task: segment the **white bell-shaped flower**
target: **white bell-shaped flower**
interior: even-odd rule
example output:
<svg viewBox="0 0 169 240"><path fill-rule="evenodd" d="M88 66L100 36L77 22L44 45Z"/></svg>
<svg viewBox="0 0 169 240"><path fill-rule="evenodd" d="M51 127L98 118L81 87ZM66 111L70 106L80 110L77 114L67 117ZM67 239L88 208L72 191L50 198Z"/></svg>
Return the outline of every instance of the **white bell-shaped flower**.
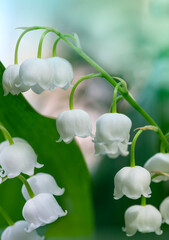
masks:
<svg viewBox="0 0 169 240"><path fill-rule="evenodd" d="M130 130L132 125L131 121L126 115L118 113L106 113L99 117L96 123L96 133L94 138L95 148L95 155L103 155L107 154L110 158L115 158L119 156L120 155L124 156L128 155L128 147L130 134Z"/></svg>
<svg viewBox="0 0 169 240"><path fill-rule="evenodd" d="M59 142L63 140L65 143L69 143L73 140L74 136L76 136L84 138L90 136L92 136L92 125L90 117L88 113L82 110L78 109L72 109L74 110L65 111L60 114L57 118L56 120L56 124L57 130L60 135L60 139L57 141Z"/></svg>
<svg viewBox="0 0 169 240"><path fill-rule="evenodd" d="M1 240L44 240L45 238L38 235L36 231L35 230L31 232L26 232L25 230L28 226L29 224L25 221L17 221L14 225L7 227L3 232L1 236Z"/></svg>
<svg viewBox="0 0 169 240"><path fill-rule="evenodd" d="M115 186L114 191L114 198L117 199L121 198L124 194L125 195L129 198L133 199L137 199L141 197L141 195L142 195L147 198L150 197L151 191L150 186L151 180L151 176L149 172L144 168L139 166L134 166L136 167L125 167L120 170L120 172L119 170L115 176L114 181Z"/></svg>
<svg viewBox="0 0 169 240"><path fill-rule="evenodd" d="M123 228L123 231L125 231L127 235L128 236L132 236L138 231L143 233L147 233L154 232L158 235L161 235L162 233L162 229L161 231L160 227L162 223L162 218L160 213L154 206L150 205L141 206L139 205L135 205L128 208L125 213L125 228Z"/></svg>
<svg viewBox="0 0 169 240"><path fill-rule="evenodd" d="M71 85L72 87L72 80L73 82L74 75L73 71L72 66L66 59L59 57L54 57L46 59L46 61L50 66L51 70L50 73L49 80L51 84L49 89L52 91L56 89L56 87L63 88L61 89L67 90Z"/></svg>
<svg viewBox="0 0 169 240"><path fill-rule="evenodd" d="M22 173L26 174L30 176L34 174L34 168L40 168L44 165L37 163L37 156L34 151L32 147L24 140L20 138L13 138L14 144L10 145L8 141L3 141L5 142L0 143L0 165L2 166L1 173L1 177L3 174L3 177L7 175L8 178L13 178L17 176L21 173Z"/></svg>
<svg viewBox="0 0 169 240"><path fill-rule="evenodd" d="M35 229L46 224L47 224L51 223L55 221L60 217L65 216L67 213L67 211L64 212L57 202L52 194L46 193L41 193L30 199L24 205L22 213L24 218L29 224L28 229L27 227L26 231L30 232Z"/></svg>
<svg viewBox="0 0 169 240"><path fill-rule="evenodd" d="M39 94L45 90L48 90L53 91L58 87L66 90L71 84L73 80L73 70L71 65L66 59L58 57L52 57L54 58L45 59L33 58L25 60L22 64L21 63L19 74L22 83L32 89L35 93Z"/></svg>
<svg viewBox="0 0 169 240"><path fill-rule="evenodd" d="M5 97L8 93L11 93L13 95L19 94L20 92L24 92L28 90L29 88L23 84L21 84L21 80L19 74L19 72L20 66L17 64L13 65L11 65L7 67L3 74L3 80L2 80L4 92Z"/></svg>
<svg viewBox="0 0 169 240"><path fill-rule="evenodd" d="M63 194L64 192L64 188L61 189L57 184L55 180L50 174L44 173L39 173L27 179L28 182L34 194L37 195L40 193L50 193L54 195L59 196ZM24 197L26 200L30 199L30 197L24 184L22 187L22 193Z"/></svg>
<svg viewBox="0 0 169 240"><path fill-rule="evenodd" d="M164 199L160 205L160 210L163 220L163 222L166 222L164 223L169 224L169 197L168 197Z"/></svg>
<svg viewBox="0 0 169 240"><path fill-rule="evenodd" d="M152 171L163 172L165 172L169 174L169 153L158 153L156 154L146 161L145 165L143 166L151 173L152 177L155 173L152 173ZM164 175L160 175L152 179L153 183L154 182L166 181L169 180L169 177L168 177Z"/></svg>

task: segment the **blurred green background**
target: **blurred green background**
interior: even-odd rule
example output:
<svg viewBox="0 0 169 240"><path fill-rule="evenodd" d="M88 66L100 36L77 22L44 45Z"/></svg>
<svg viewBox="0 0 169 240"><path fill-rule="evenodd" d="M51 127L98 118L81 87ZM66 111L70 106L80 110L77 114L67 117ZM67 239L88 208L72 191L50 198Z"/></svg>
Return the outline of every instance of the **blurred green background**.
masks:
<svg viewBox="0 0 169 240"><path fill-rule="evenodd" d="M84 51L111 74L122 77L127 81L131 94L139 103L154 119L161 127L165 134L169 129L169 19L169 0L142 0L138 1L132 0L119 1L111 0L50 0L6 1L0 0L0 59L5 67L13 63L13 58L16 41L21 31L14 28L21 26L45 25L54 27L63 33L78 33ZM71 200L77 208L76 217L68 220L63 218L58 235L57 221L51 231L54 236L50 239L97 239L128 239L121 229L124 224L124 212L130 206L140 202L130 200L124 197L118 201L113 199L114 176L119 169L129 164L129 157L114 159L102 159L94 157L94 152L91 140L87 138L88 144L86 141L77 143L82 147L92 178L91 179L78 146L74 143L67 145L53 146L60 156L65 153L62 157L65 165L53 159L45 169L46 172L51 172L60 183L65 183L62 187L73 188L61 202L71 210ZM98 116L109 111L112 99L113 91L105 81L99 79L95 79L84 83L75 96L75 106L82 108L90 113L94 124ZM30 122L37 118L45 124L39 115L33 114L27 128L23 131L14 127L19 118L19 110L25 115L28 107L22 106L22 96L16 97L8 96L4 103L1 90L1 117L13 136L24 136L37 150L42 162L47 161L47 155L41 154L40 149L36 144L41 135L32 140L26 129L30 132ZM52 96L48 93L37 96L31 93L25 96L38 111L51 117L56 117L60 112L68 108L68 97L64 91L56 90ZM156 135L150 132L144 132L138 141L136 148L136 163L141 166L153 154L159 151L159 141ZM62 42L58 48L58 55L66 58L72 63L75 73L75 82L80 76L96 71L66 45ZM22 42L19 51L19 63L29 57L36 57L38 42L41 32L28 33ZM162 200L169 195L169 183L152 184L153 193L148 202L158 208ZM132 140L134 129L147 124L141 116L130 108L131 107L123 100L119 105L119 111L124 113L131 117L133 124L131 138ZM153 234L142 234L138 233L131 239L167 239L169 228L165 223L161 228L165 231L160 237ZM46 37L43 50L43 57L51 56L53 43L55 39L52 34ZM51 124L44 130L44 134L55 130L54 119ZM70 185L69 178L64 171L65 166L72 174L72 180ZM8 205L13 216L17 214L11 201ZM75 154L72 166L70 163L71 159L67 158L70 151ZM54 160L59 168L56 172L52 171ZM22 208L23 200L20 196L17 204ZM20 101L17 112L15 114L15 102ZM57 133L53 132L51 138L53 142ZM10 117L6 112L10 104ZM37 123L32 131L36 132ZM59 171L65 173L63 178ZM6 188L2 187L2 195ZM85 221L78 221L81 217ZM6 201L4 195L2 202ZM51 147L45 151L51 151ZM78 181L81 175L81 182ZM86 146L90 144L92 148ZM21 212L17 217L21 217ZM24 125L23 121L22 130Z"/></svg>

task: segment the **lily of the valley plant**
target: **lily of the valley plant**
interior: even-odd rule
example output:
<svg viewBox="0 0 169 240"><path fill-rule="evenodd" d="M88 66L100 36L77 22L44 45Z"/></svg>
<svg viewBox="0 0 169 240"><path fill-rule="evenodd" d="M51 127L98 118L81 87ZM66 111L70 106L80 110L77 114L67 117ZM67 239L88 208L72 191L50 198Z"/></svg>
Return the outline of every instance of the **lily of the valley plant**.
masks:
<svg viewBox="0 0 169 240"><path fill-rule="evenodd" d="M69 108L59 114L56 120L56 127L60 137L57 141L59 145L62 140L67 144L71 142L75 136L83 138L90 137L95 149L95 155L106 155L110 158L114 159L120 156L124 157L128 155L130 149L130 165L124 167L117 172L114 179L114 198L118 199L124 196L133 199L141 199L140 205L134 205L129 207L124 214L125 224L124 230L128 236L132 236L138 231L144 233L154 232L159 235L162 234L161 225L163 221L169 224L169 197L165 198L161 204L159 210L150 204L146 204L146 197L151 203L151 181L156 182L165 181L169 180L169 144L167 140L168 134L162 132L160 128L156 123L139 105L132 97L128 91L126 82L120 78L111 76L88 56L84 52L81 47L80 41L77 35L62 34L55 29L48 27L38 27L22 28L24 31L19 38L16 45L14 65L8 66L4 72L3 77L4 98L8 94L17 95L30 89L40 95L44 90L54 91L57 87L66 90L72 86L69 101ZM36 152L26 140L17 137L13 138L4 126L0 124L0 128L4 134L5 141L0 144L0 181L3 185L3 181L9 178L18 178L23 182L22 193L25 199L25 204L23 207L22 214L24 219L14 223L1 207L0 211L9 225L3 232L1 238L3 240L43 240L45 236L39 236L35 229L53 222L69 213L58 204L56 197L63 195L65 189L58 186L54 178L49 174L40 172L34 176L34 169L44 167L37 160ZM74 109L73 98L76 88L82 81L96 77L101 77L110 83L114 88L113 101L110 108L110 112L100 116L96 122L96 132L92 134L92 125L90 116L86 111L79 109ZM74 74L71 63L66 59L56 56L56 49L57 43L62 40L65 42L78 54L92 66L94 67L97 72L83 77L73 85L72 84ZM157 149L157 153L145 162L144 166L135 165L135 150L136 142L141 133L147 130L151 130L156 132L161 143L161 149ZM20 42L26 33L36 30L45 30L40 39L37 58L26 59L23 63L18 64L18 51ZM117 113L117 103L123 98L148 122L148 126L143 126L139 128L132 141L130 139L130 133L132 126L130 118L122 113ZM54 33L57 37L53 47L53 57L46 59L41 59L41 54L42 46L45 35L50 32ZM27 180L22 174L28 175ZM43 162L43 158L39 161Z"/></svg>

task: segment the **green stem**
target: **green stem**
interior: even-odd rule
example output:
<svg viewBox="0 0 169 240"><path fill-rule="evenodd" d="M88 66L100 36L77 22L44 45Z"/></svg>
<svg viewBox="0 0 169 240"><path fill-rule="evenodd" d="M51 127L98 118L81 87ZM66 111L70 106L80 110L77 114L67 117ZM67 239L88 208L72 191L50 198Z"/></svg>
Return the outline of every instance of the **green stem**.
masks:
<svg viewBox="0 0 169 240"><path fill-rule="evenodd" d="M17 176L18 180L19 178L25 186L30 197L31 198L35 197L35 195L32 190L28 182L24 176L20 174L21 175Z"/></svg>
<svg viewBox="0 0 169 240"><path fill-rule="evenodd" d="M134 137L133 141L132 141L130 157L130 165L131 167L135 167L135 148L136 142L139 136L143 131L144 130L139 130Z"/></svg>
<svg viewBox="0 0 169 240"><path fill-rule="evenodd" d="M71 91L69 99L69 106L70 110L74 109L73 103L73 99L74 93L78 85L83 81L87 79L89 79L95 77L101 77L101 74L90 74L88 75L87 75L81 78L76 82Z"/></svg>
<svg viewBox="0 0 169 240"><path fill-rule="evenodd" d="M10 134L7 130L2 124L1 122L0 124L0 130L1 130L3 134L5 139L8 140L10 145L13 145L14 143L12 138Z"/></svg>
<svg viewBox="0 0 169 240"><path fill-rule="evenodd" d="M141 199L141 206L146 206L146 199L142 194Z"/></svg>
<svg viewBox="0 0 169 240"><path fill-rule="evenodd" d="M164 143L162 142L160 146L160 152L162 153L166 153ZM168 139L169 137L169 132L165 134L166 139Z"/></svg>
<svg viewBox="0 0 169 240"><path fill-rule="evenodd" d="M83 50L76 46L71 43L65 36L55 29L48 27L44 27L46 26L40 27L36 26L31 28L26 28L25 32L26 31L28 31L42 29L48 30L56 34L62 39L84 59L91 65L99 72L101 73L102 77L104 77L109 83L115 87L117 84L115 80L109 74L84 52L83 51ZM142 115L143 118L150 124L155 126L159 128L158 134L162 142L164 143L165 147L169 153L169 144L163 133L159 127L153 119L149 116L147 112L144 111L141 107L130 95L128 91L126 92L123 87L119 87L118 91L131 106Z"/></svg>
<svg viewBox="0 0 169 240"><path fill-rule="evenodd" d="M47 30L42 34L42 35L39 42L38 48L38 52L37 57L40 58L41 58L42 52L42 46L44 39L47 34L48 33L51 31Z"/></svg>
<svg viewBox="0 0 169 240"><path fill-rule="evenodd" d="M14 225L14 222L12 220L3 208L0 206L0 212L1 214L8 224L10 226Z"/></svg>
<svg viewBox="0 0 169 240"><path fill-rule="evenodd" d="M121 95L117 97L116 100L116 105L122 98L123 100L123 95L122 97Z"/></svg>
<svg viewBox="0 0 169 240"><path fill-rule="evenodd" d="M166 153L164 144L162 143L161 142L160 149L161 154L162 153Z"/></svg>
<svg viewBox="0 0 169 240"><path fill-rule="evenodd" d="M58 43L61 38L60 37L57 39L56 40L54 43L53 48L53 57L56 57L56 47Z"/></svg>
<svg viewBox="0 0 169 240"><path fill-rule="evenodd" d="M112 113L116 113L117 109L116 108L117 103L116 105L117 102L116 99L117 99L117 95L118 89L120 86L121 85L123 84L121 82L117 84L114 90L113 98L112 109Z"/></svg>

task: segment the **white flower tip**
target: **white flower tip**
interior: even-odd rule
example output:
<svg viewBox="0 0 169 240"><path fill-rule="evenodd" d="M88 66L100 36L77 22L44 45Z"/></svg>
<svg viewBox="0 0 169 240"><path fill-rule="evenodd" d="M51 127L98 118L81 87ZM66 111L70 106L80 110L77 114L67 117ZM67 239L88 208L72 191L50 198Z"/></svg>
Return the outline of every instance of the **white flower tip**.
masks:
<svg viewBox="0 0 169 240"><path fill-rule="evenodd" d="M64 194L65 190L65 188L61 188L59 192L57 191L58 192L54 195L60 196Z"/></svg>
<svg viewBox="0 0 169 240"><path fill-rule="evenodd" d="M62 140L61 136L58 140L55 141L58 143L62 141Z"/></svg>
<svg viewBox="0 0 169 240"><path fill-rule="evenodd" d="M36 163L35 167L37 168L41 168L45 165L44 164Z"/></svg>
<svg viewBox="0 0 169 240"><path fill-rule="evenodd" d="M7 96L9 92L4 90L4 95L2 96Z"/></svg>
<svg viewBox="0 0 169 240"><path fill-rule="evenodd" d="M0 185L2 182L2 178L0 176Z"/></svg>
<svg viewBox="0 0 169 240"><path fill-rule="evenodd" d="M161 235L163 232L161 229L157 229L155 232L157 235Z"/></svg>
<svg viewBox="0 0 169 240"><path fill-rule="evenodd" d="M67 213L67 210L63 211L63 214L59 216L63 216L67 215L68 211Z"/></svg>

